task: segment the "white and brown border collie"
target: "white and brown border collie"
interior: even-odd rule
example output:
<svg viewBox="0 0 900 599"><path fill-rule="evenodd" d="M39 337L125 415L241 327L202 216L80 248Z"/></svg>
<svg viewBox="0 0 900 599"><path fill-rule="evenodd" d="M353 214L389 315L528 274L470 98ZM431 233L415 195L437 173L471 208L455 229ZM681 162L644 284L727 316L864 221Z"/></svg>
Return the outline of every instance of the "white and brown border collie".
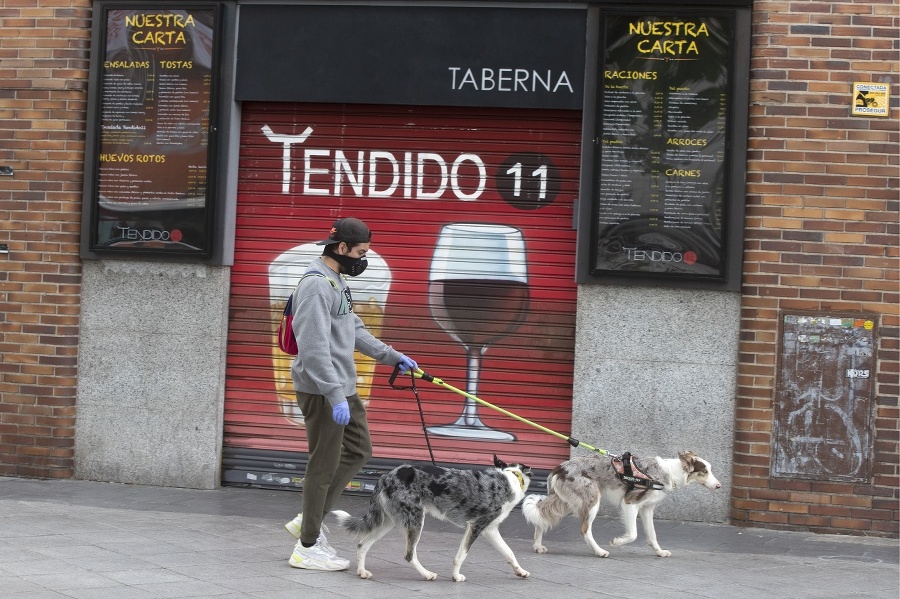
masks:
<svg viewBox="0 0 900 599"><path fill-rule="evenodd" d="M548 478L548 496L530 495L523 501L523 515L535 528L533 549L538 553L546 553L547 549L542 543L542 534L557 524L570 513L581 519L581 534L596 556L606 557L610 554L596 543L592 534L592 524L598 512L601 495L618 507L625 530L624 534L611 540L611 546L621 546L632 542L637 538L636 519L640 515L647 541L658 557L669 557L672 553L659 547L653 520L654 508L670 492L693 483L698 483L712 490L720 489L721 484L712 473L710 463L689 451L680 453L675 459L654 458L643 460L634 457L634 463L640 471L663 485L662 491L636 486L630 491L627 484L620 479L610 457L594 454L572 458L558 465Z"/></svg>

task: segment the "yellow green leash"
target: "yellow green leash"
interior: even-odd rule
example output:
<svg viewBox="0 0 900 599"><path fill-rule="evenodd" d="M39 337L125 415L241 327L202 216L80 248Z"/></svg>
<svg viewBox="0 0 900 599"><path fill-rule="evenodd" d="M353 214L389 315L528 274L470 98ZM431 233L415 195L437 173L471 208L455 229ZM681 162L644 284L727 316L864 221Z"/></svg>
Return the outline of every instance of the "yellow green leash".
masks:
<svg viewBox="0 0 900 599"><path fill-rule="evenodd" d="M424 380L468 398L484 406L492 409L521 422L566 441L573 447L581 447L594 452L612 457L617 457L605 450L597 448L571 437L562 434L518 415L449 384L438 377L433 376L421 369L417 369L411 374L413 381L417 378ZM396 377L399 373L399 366L395 368L389 380L390 385L396 389L408 388L395 386ZM414 381L412 387L415 391Z"/></svg>

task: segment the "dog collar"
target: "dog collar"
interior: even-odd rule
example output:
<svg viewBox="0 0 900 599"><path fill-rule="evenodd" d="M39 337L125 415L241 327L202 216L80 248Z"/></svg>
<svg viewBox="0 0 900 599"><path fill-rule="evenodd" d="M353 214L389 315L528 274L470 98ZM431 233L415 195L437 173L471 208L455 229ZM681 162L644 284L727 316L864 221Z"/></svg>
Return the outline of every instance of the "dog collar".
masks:
<svg viewBox="0 0 900 599"><path fill-rule="evenodd" d="M526 490L525 489L525 482L523 474L519 470L515 469L511 470L511 471L517 478L519 482L522 491Z"/></svg>

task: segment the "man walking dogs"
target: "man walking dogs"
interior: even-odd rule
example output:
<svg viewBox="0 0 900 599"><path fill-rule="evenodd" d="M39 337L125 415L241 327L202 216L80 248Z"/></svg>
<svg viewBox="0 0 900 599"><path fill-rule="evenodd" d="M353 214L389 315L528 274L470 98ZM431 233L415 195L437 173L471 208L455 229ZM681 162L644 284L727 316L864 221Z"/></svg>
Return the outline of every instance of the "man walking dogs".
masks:
<svg viewBox="0 0 900 599"><path fill-rule="evenodd" d="M360 275L367 267L366 255L370 248L371 232L362 221L352 217L336 220L327 238L317 244L325 246L322 255L311 263L294 292L294 312L293 327L299 351L292 365L291 373L298 404L303 414L308 438L308 460L303 489L303 512L284 526L292 535L299 539L289 560L292 567L319 570L344 570L350 562L337 556L321 531L323 518L332 508L342 491L373 454L365 409L357 392L354 349L388 366L399 365L402 372L418 369L416 362L382 342L367 331L363 322L353 311L351 291L342 275L353 277Z"/></svg>

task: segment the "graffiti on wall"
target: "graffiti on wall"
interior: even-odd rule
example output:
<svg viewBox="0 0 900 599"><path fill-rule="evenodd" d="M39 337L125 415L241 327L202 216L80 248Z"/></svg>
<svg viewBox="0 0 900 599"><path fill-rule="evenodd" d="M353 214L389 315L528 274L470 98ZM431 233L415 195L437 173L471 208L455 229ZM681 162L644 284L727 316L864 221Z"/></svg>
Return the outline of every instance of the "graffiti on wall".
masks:
<svg viewBox="0 0 900 599"><path fill-rule="evenodd" d="M797 315L784 315L773 429L772 476L837 481L866 481L870 475L869 453L871 448L872 399L875 368L875 321L873 316Z"/></svg>

